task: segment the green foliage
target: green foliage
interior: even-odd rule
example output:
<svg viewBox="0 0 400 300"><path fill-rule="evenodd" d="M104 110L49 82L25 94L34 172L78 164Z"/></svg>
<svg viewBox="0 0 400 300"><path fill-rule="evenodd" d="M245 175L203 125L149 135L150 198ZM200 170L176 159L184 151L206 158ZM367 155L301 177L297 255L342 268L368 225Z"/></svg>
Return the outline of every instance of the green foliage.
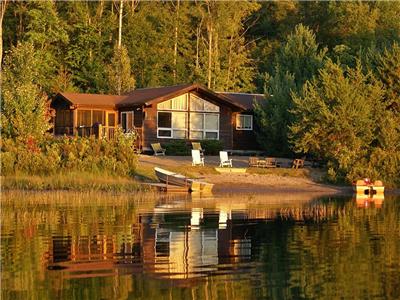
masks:
<svg viewBox="0 0 400 300"><path fill-rule="evenodd" d="M134 145L135 137L125 135L118 131L112 140L74 137L50 138L40 142L30 138L23 143L17 142L11 139L4 139L2 145L2 175L8 175L17 173L21 173L35 175L47 175L59 172L65 172L78 171L98 174L102 173L119 175L124 176L133 175L137 165L137 156L134 152Z"/></svg>
<svg viewBox="0 0 400 300"><path fill-rule="evenodd" d="M38 70L39 60L32 44L28 43L19 43L17 46L12 48L10 53L5 58L2 76L3 82L1 92L2 99L1 108L1 113L2 131L3 137L24 140L30 137L37 139L41 139L46 131L51 129L48 103L46 95L42 92L39 86L35 83L38 75Z"/></svg>
<svg viewBox="0 0 400 300"><path fill-rule="evenodd" d="M190 149L186 141L184 140L174 140L162 146L165 146L167 156L168 155L174 155L179 156L184 155L182 156L190 155Z"/></svg>
<svg viewBox="0 0 400 300"><path fill-rule="evenodd" d="M293 95L295 106L293 111L298 120L291 126L292 140L297 151L312 154L327 160L329 179L333 181L346 181L350 182L361 177L370 177L376 179L386 179L388 184L394 184L398 179L399 164L398 157L399 148L398 143L400 135L397 115L385 110L384 99L385 92L382 84L374 78L370 72L365 75L359 62L355 69L349 68L343 71L340 65L329 61L324 69L320 70L319 77L304 85L302 95Z"/></svg>
<svg viewBox="0 0 400 300"><path fill-rule="evenodd" d="M126 47L122 46L121 47L115 46L113 56L110 64L107 69L108 85L108 93L120 95L130 91L134 89L135 84L135 80L131 73L131 69L130 60L127 51Z"/></svg>
<svg viewBox="0 0 400 300"><path fill-rule="evenodd" d="M201 143L202 149L204 149L206 155L218 155L220 150L221 152L223 149L223 145L221 141L219 140L202 140Z"/></svg>
<svg viewBox="0 0 400 300"><path fill-rule="evenodd" d="M293 108L292 93L299 93L304 82L312 77L323 64L326 51L325 49L320 51L314 35L312 31L300 24L295 28L295 32L289 35L285 44L280 50L276 58L277 64L275 68L273 76L267 76L268 80L266 81L268 98L264 104L259 105L255 107L256 120L259 130L257 133L258 141L270 154L279 155L290 155L291 151L291 147L288 141L288 128L293 123L294 119L291 109Z"/></svg>

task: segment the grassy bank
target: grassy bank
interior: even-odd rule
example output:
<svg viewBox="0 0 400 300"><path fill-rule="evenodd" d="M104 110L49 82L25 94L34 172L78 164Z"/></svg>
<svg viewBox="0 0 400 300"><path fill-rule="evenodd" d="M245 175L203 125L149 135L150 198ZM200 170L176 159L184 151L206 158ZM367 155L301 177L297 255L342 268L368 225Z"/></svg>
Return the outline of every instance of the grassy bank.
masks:
<svg viewBox="0 0 400 300"><path fill-rule="evenodd" d="M141 183L146 182L153 182L158 181L155 175L153 166L142 164L135 170L135 177L111 175L104 173L78 172L58 173L50 175L29 175L21 173L1 177L1 186L3 190L24 190L47 191L61 190L82 191L128 192L149 191L149 187ZM264 176L278 176L298 178L306 178L316 182L323 182L323 171L315 169L301 169L297 170L284 168L269 169L253 168L248 168L246 173ZM192 178L201 178L208 175L216 175L220 174L212 166L199 167L195 167L183 165L177 165L175 166L169 166L168 170L185 175Z"/></svg>
<svg viewBox="0 0 400 300"><path fill-rule="evenodd" d="M120 192L125 192L146 191L150 188L144 186L138 181L128 177L114 176L105 174L101 174L70 172L72 173L64 173L54 174L50 176L40 175L33 175L19 174L6 176L1 178L1 186L3 190L36 190L40 191L51 190L63 190L86 191L97 191Z"/></svg>

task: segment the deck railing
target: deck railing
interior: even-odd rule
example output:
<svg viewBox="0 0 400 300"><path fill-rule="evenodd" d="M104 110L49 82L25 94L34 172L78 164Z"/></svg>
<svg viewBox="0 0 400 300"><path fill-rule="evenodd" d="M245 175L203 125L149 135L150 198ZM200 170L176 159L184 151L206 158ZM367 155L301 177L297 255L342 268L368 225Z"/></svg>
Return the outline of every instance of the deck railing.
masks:
<svg viewBox="0 0 400 300"><path fill-rule="evenodd" d="M55 135L64 135L71 136L76 135L82 137L89 137L94 135L96 138L100 138L113 139L115 136L115 132L116 128L114 127L103 126L99 125L101 126L80 126L75 128L71 126L55 126L54 131Z"/></svg>

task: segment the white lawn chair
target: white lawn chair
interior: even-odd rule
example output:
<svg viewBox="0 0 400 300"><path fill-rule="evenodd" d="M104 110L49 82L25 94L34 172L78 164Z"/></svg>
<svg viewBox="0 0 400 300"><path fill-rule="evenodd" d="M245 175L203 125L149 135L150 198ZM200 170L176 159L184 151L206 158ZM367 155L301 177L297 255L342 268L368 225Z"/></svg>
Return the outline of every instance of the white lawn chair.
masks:
<svg viewBox="0 0 400 300"><path fill-rule="evenodd" d="M219 152L220 154L220 167L229 166L227 167L232 167L232 159L229 159L228 156L228 152L226 151L221 151Z"/></svg>
<svg viewBox="0 0 400 300"><path fill-rule="evenodd" d="M192 156L192 166L195 166L200 165L204 166L204 159L200 154L200 150L191 150Z"/></svg>

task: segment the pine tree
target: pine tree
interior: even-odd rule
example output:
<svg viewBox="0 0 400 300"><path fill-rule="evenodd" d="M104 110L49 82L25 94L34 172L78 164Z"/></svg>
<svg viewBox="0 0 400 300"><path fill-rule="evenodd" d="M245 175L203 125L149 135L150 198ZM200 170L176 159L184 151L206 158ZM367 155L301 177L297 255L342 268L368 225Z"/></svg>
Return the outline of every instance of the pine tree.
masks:
<svg viewBox="0 0 400 300"><path fill-rule="evenodd" d="M108 92L114 94L120 95L126 92L133 90L135 86L135 81L132 75L131 70L131 66L130 61L126 47L122 46L120 48L117 44L114 49L114 53L110 63L107 68L108 88Z"/></svg>
<svg viewBox="0 0 400 300"><path fill-rule="evenodd" d="M324 159L328 162L330 176L332 180L346 179L351 180L359 176L373 175L371 170L366 167L372 145L376 143L377 129L377 124L384 109L383 103L384 91L383 85L373 77L371 73L364 74L360 62L354 69L348 68L344 71L339 64L328 61L324 69L320 70L318 78L306 82L301 95L294 95L293 99L295 106L293 112L296 117L296 122L290 127L292 141L297 151L311 154Z"/></svg>
<svg viewBox="0 0 400 300"><path fill-rule="evenodd" d="M272 154L281 155L290 155L291 153L289 141L287 133L294 120L294 115L290 112L293 107L292 94L299 94L305 81L312 78L323 65L326 49L320 50L312 31L300 24L296 27L294 32L287 37L287 42L280 49L275 60L277 64L275 68L274 73L266 84L267 88L266 93L267 99L265 104L256 107L256 120L259 126L258 141L268 151Z"/></svg>

